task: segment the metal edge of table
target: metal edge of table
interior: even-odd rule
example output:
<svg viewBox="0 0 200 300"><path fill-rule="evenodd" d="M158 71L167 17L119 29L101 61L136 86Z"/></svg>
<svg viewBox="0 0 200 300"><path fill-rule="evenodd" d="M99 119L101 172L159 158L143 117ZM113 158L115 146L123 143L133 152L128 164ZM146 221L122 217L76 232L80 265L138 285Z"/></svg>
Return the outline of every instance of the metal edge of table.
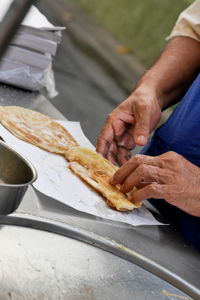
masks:
<svg viewBox="0 0 200 300"><path fill-rule="evenodd" d="M131 262L148 271L171 284L185 293L191 297L195 299L199 299L200 295L200 290L196 287L186 281L182 278L171 271L167 269L161 265L153 261L133 250L128 248L123 245L119 244L113 240L93 233L93 232L86 231L80 228L72 226L68 224L61 223L54 220L44 218L31 215L25 214L14 213L14 214L0 218L0 224L5 225L12 225L26 227L38 230L41 230L65 236L86 243L104 250L118 256Z"/></svg>

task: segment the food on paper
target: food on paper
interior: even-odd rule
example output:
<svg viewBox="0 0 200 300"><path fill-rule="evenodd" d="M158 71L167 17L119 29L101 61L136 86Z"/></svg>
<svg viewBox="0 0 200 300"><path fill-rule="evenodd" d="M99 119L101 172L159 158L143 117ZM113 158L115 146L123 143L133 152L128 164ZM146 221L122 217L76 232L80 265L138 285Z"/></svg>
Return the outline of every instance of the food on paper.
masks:
<svg viewBox="0 0 200 300"><path fill-rule="evenodd" d="M105 197L108 205L113 208L119 211L130 211L142 204L137 205L137 206L127 199L127 195L121 192L120 185L114 186L110 185L109 182L110 177L114 175L118 168L109 161L94 151L89 149L80 147L76 141L66 129L48 116L35 111L18 106L5 106L0 108L0 120L3 126L4 126L13 134L20 139L25 141L50 152L65 155L65 156L69 162L69 167L73 173L80 177L84 181Z"/></svg>
<svg viewBox="0 0 200 300"><path fill-rule="evenodd" d="M53 153L64 154L66 150L72 147L78 146L78 144L68 131L62 126L49 117L45 115L35 111L18 106L4 106L0 108L0 121L4 127L5 127L13 134L17 137L36 146Z"/></svg>
<svg viewBox="0 0 200 300"><path fill-rule="evenodd" d="M110 185L109 182L110 177L119 169L106 159L99 155L99 154L92 150L80 147L76 147L68 150L65 154L66 158L70 161L69 166L73 173L77 175L105 197L108 205L113 208L120 211L127 211L132 210L138 206L134 205L131 201L128 200L126 195L120 191L120 185L114 186ZM138 205L141 206L141 203Z"/></svg>

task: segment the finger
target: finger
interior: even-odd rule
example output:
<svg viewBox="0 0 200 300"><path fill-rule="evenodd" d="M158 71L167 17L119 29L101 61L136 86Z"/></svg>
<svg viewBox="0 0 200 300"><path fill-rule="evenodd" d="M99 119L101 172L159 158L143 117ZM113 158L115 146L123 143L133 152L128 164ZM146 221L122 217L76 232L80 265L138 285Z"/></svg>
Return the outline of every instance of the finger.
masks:
<svg viewBox="0 0 200 300"><path fill-rule="evenodd" d="M144 159L146 159L145 155L143 155L137 154L119 168L115 174L111 177L110 182L112 185L121 184L122 184L127 177L137 168L139 164L143 163Z"/></svg>
<svg viewBox="0 0 200 300"><path fill-rule="evenodd" d="M121 187L122 192L126 193L131 191L134 187L138 188L138 189L146 185L150 184L154 182L163 184L164 182L165 184L165 171L157 167L145 164L140 164L135 170L135 171L130 174L125 180Z"/></svg>
<svg viewBox="0 0 200 300"><path fill-rule="evenodd" d="M101 155L104 157L106 157L106 155L110 146L110 145L114 139L114 134L112 126L110 123L106 123L100 134L98 138L97 143L96 151Z"/></svg>
<svg viewBox="0 0 200 300"><path fill-rule="evenodd" d="M128 149L122 147L118 147L117 160L120 166L121 166L125 163L131 158L131 154L130 150L126 150Z"/></svg>
<svg viewBox="0 0 200 300"><path fill-rule="evenodd" d="M140 154L136 154L135 156L131 158L131 159L121 166L110 180L111 185L122 184L126 179L139 165L144 164L160 167L158 166L163 165L160 161L160 159L157 155L157 157L153 157L145 155Z"/></svg>
<svg viewBox="0 0 200 300"><path fill-rule="evenodd" d="M123 109L119 107L112 112L108 117L104 126L98 138L97 143L96 151L100 154L105 157L109 147L112 141L116 138L122 136L126 130L127 123L128 124L134 124L134 118L131 112L127 111L127 109L125 109L127 105L125 102L120 106L124 107Z"/></svg>
<svg viewBox="0 0 200 300"><path fill-rule="evenodd" d="M135 115L134 113L135 119L135 124L133 132L135 143L141 146L144 146L147 142L149 137L150 129L150 125L151 115L148 108L145 104L139 103L135 111Z"/></svg>
<svg viewBox="0 0 200 300"><path fill-rule="evenodd" d="M122 110L118 110L118 112L112 113L108 118L108 122L111 122L113 128L115 139L119 138L119 137L123 136L124 132L126 132L135 122L135 120L133 116L128 112Z"/></svg>
<svg viewBox="0 0 200 300"><path fill-rule="evenodd" d="M134 203L137 203L145 200L151 198L159 199L163 199L165 198L166 190L167 186L156 183L153 183L151 184L146 186L141 189L134 191L129 194L128 199Z"/></svg>
<svg viewBox="0 0 200 300"><path fill-rule="evenodd" d="M114 133L115 139L117 139L123 136L124 133L127 129L127 125L124 121L120 119L115 119L117 120L113 121L112 125Z"/></svg>
<svg viewBox="0 0 200 300"><path fill-rule="evenodd" d="M135 147L135 143L133 137L132 125L131 128L128 129L124 134L124 135L118 138L116 138L117 145L121 147L123 147L129 150L131 150Z"/></svg>
<svg viewBox="0 0 200 300"><path fill-rule="evenodd" d="M106 158L115 165L117 164L117 155L118 151L117 147L116 142L113 141L110 145L106 155Z"/></svg>

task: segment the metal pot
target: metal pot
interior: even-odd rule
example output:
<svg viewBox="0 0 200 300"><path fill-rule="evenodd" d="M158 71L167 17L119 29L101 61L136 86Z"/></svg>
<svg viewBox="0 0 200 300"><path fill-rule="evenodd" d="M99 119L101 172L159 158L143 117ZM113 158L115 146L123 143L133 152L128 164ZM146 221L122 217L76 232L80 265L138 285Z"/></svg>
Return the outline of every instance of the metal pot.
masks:
<svg viewBox="0 0 200 300"><path fill-rule="evenodd" d="M37 174L35 168L24 158L9 146L4 143L6 142L0 141L0 215L4 215L9 214L16 210L19 205L20 204L29 184L33 183L37 179Z"/></svg>

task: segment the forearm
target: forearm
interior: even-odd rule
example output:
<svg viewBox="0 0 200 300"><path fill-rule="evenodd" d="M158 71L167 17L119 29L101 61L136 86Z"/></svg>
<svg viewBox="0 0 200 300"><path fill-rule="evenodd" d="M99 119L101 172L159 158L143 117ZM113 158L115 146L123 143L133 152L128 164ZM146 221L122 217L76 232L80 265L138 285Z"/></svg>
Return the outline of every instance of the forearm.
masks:
<svg viewBox="0 0 200 300"><path fill-rule="evenodd" d="M138 83L136 90L140 90L143 89L152 91L153 90L159 102L161 109L163 109L177 102L180 98L186 91L197 75L200 70L200 42L190 38L184 37L177 37L170 41L156 62L145 74Z"/></svg>

